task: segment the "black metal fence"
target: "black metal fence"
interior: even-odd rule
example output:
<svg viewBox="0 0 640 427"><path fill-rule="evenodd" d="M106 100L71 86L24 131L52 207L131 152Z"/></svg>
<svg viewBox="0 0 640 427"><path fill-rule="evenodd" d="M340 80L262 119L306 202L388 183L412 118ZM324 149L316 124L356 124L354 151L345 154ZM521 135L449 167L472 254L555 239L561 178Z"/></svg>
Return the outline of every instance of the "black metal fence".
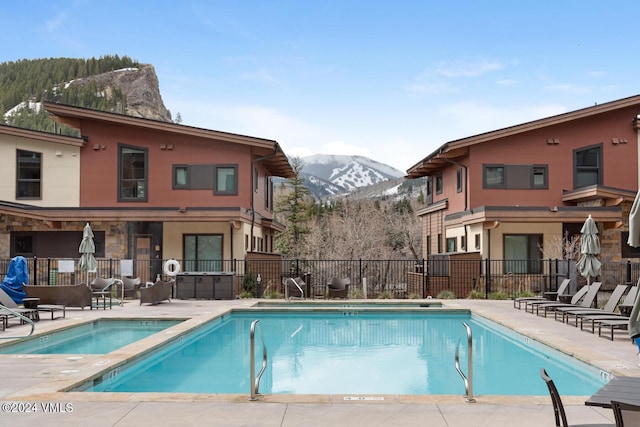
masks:
<svg viewBox="0 0 640 427"><path fill-rule="evenodd" d="M554 259L542 260L507 260L438 258L418 261L408 260L368 260L364 259L332 260L281 259L273 256L263 259L253 255L249 260L178 260L183 272L210 272L215 271L234 272L236 295L240 295L247 287L247 278L256 279L260 275L259 295L284 294L283 281L288 277L303 277L308 286L305 290L307 296L320 296L317 290L335 277L346 277L350 279L349 295L353 298L417 298L434 297L466 298L471 296L477 298L511 298L526 292L537 294L547 291L555 291L563 278L575 278L577 287L587 282L577 272L574 261ZM116 277L129 276L140 277L143 282L168 277L163 270L166 260L137 260L99 259L96 272L79 271L77 261L49 258L31 258L27 260L31 285L68 285L90 281L95 277ZM604 262L600 275L596 280L601 281L603 291L611 290L618 284L636 283L640 277L640 263L622 262ZM6 273L10 259L0 260L0 271Z"/></svg>

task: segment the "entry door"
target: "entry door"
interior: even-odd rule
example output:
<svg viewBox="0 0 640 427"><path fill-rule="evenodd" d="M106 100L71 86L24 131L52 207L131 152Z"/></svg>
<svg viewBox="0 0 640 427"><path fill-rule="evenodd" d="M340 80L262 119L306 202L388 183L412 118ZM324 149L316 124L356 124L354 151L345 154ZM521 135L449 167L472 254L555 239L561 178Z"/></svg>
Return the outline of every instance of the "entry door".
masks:
<svg viewBox="0 0 640 427"><path fill-rule="evenodd" d="M140 278L142 283L150 281L151 259L151 236L145 235L137 235L134 239L135 248L134 253L135 275Z"/></svg>

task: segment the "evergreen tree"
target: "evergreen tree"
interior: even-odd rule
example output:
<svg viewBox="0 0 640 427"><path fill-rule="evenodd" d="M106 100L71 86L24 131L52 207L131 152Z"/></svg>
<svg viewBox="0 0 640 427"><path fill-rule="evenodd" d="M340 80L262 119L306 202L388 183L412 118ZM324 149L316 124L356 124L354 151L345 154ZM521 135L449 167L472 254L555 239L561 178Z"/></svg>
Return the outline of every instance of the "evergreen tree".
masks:
<svg viewBox="0 0 640 427"><path fill-rule="evenodd" d="M275 209L276 214L281 222L286 226L286 230L276 236L276 245L279 252L292 257L299 257L302 253L307 237L310 232L309 225L310 213L312 205L309 195L309 190L304 184L305 179L300 175L304 165L299 157L294 157L291 162L294 173L293 177L287 180L288 187L285 195L276 202Z"/></svg>

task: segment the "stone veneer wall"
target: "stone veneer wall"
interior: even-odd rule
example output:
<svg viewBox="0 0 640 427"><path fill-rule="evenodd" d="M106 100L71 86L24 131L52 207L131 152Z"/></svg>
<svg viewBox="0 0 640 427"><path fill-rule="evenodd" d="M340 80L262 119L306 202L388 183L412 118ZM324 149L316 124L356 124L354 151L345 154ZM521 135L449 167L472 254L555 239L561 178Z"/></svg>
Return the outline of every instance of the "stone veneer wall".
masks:
<svg viewBox="0 0 640 427"><path fill-rule="evenodd" d="M47 231L51 232L60 231L81 231L87 222L64 222L57 223L55 228L43 221L26 218L21 218L5 215L0 215L0 258L10 258L10 235L11 231ZM91 222L90 224L93 230L105 231L105 258L122 259L127 258L127 244L128 240L126 223L120 222Z"/></svg>

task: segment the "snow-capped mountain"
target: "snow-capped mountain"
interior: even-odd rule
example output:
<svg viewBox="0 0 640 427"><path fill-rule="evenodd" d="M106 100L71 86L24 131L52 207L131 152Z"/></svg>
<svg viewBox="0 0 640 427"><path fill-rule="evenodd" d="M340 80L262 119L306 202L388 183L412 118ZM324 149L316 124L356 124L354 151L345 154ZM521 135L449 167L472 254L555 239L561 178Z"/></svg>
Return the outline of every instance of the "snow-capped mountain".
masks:
<svg viewBox="0 0 640 427"><path fill-rule="evenodd" d="M382 182L396 179L404 176L403 172L390 166L362 156L334 155L322 155L318 154L301 158L303 165L303 175L305 179L305 183L314 197L323 198L348 193L355 189L372 185Z"/></svg>

